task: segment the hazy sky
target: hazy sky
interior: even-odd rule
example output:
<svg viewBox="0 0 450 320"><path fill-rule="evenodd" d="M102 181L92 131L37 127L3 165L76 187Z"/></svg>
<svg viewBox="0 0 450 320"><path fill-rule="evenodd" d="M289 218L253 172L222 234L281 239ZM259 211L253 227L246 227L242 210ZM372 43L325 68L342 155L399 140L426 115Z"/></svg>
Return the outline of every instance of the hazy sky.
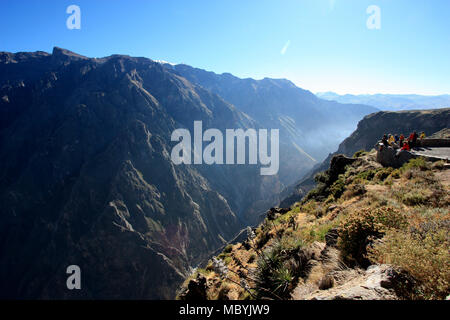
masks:
<svg viewBox="0 0 450 320"><path fill-rule="evenodd" d="M237 76L260 79L265 77L286 78L303 88L313 91L334 91L340 93L391 93L450 94L450 0L221 0L110 0L42 0L36 1L0 0L0 51L51 51L55 45L92 57L100 57L117 53L187 64L219 73L229 72ZM73 4L81 8L81 30L68 30L66 8ZM370 15L366 11L370 5L379 6L381 14L381 29L367 29L366 22Z"/></svg>

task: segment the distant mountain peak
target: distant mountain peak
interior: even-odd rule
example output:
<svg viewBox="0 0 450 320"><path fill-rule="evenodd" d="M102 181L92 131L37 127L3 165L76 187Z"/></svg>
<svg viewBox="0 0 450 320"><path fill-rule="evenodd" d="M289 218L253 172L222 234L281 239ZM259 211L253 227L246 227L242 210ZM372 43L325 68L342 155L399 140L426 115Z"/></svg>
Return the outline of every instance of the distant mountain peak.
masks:
<svg viewBox="0 0 450 320"><path fill-rule="evenodd" d="M52 56L57 57L67 57L75 59L81 59L85 60L89 59L88 57L78 54L69 50L58 47L54 47L52 52Z"/></svg>

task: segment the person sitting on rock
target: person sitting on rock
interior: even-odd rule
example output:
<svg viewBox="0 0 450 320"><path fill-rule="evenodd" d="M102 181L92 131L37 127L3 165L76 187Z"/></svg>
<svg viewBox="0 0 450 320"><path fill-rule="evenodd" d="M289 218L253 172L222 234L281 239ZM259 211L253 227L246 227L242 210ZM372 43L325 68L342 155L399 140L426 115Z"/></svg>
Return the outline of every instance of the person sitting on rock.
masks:
<svg viewBox="0 0 450 320"><path fill-rule="evenodd" d="M424 132L422 131L420 135L420 138L421 140L425 138L426 136Z"/></svg>
<svg viewBox="0 0 450 320"><path fill-rule="evenodd" d="M415 130L414 132L410 134L408 143L411 149L412 148L416 146L416 144L418 135L417 134Z"/></svg>
<svg viewBox="0 0 450 320"><path fill-rule="evenodd" d="M404 142L404 143L401 149L402 150L410 151L410 148L409 141L408 141Z"/></svg>
<svg viewBox="0 0 450 320"><path fill-rule="evenodd" d="M392 134L389 134L389 138L388 141L391 146L395 143L395 139Z"/></svg>
<svg viewBox="0 0 450 320"><path fill-rule="evenodd" d="M388 145L389 147L388 139L386 134L384 134L382 140L383 145L387 147Z"/></svg>
<svg viewBox="0 0 450 320"><path fill-rule="evenodd" d="M405 139L403 134L401 134L399 138L399 142L400 148L403 147L404 142L404 138Z"/></svg>

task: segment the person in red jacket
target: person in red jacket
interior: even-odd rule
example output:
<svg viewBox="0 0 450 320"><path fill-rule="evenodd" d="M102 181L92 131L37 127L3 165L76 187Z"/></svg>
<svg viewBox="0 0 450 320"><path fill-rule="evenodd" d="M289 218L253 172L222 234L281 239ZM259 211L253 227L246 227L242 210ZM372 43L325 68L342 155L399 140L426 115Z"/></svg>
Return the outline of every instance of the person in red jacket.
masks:
<svg viewBox="0 0 450 320"><path fill-rule="evenodd" d="M401 134L399 138L399 144L400 148L402 148L404 143L404 140L405 138L403 134Z"/></svg>
<svg viewBox="0 0 450 320"><path fill-rule="evenodd" d="M418 136L415 130L414 132L410 134L410 135L408 139L409 145L412 149L416 144L417 138Z"/></svg>
<svg viewBox="0 0 450 320"><path fill-rule="evenodd" d="M401 150L411 151L410 150L409 142L407 140L405 143L404 141L403 148L402 146Z"/></svg>

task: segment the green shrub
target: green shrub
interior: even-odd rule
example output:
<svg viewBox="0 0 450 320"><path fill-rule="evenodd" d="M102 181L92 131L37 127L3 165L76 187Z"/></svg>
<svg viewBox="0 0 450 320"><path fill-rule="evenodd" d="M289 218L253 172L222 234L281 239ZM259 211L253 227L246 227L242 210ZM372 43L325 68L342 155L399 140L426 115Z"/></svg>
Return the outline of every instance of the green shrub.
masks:
<svg viewBox="0 0 450 320"><path fill-rule="evenodd" d="M339 235L339 246L342 250L344 257L348 262L361 264L363 266L368 266L369 262L366 257L366 248L374 239L382 237L386 231L392 228L397 229L404 229L407 225L406 216L398 210L391 207L381 207L374 209L366 208L350 213L341 223L338 229Z"/></svg>
<svg viewBox="0 0 450 320"><path fill-rule="evenodd" d="M356 179L370 181L373 179L377 171L374 169L368 169L370 170L363 171L357 174Z"/></svg>
<svg viewBox="0 0 450 320"><path fill-rule="evenodd" d="M415 189L400 195L400 200L405 204L410 206L414 206L427 204L429 195L428 195L426 191L422 189Z"/></svg>
<svg viewBox="0 0 450 320"><path fill-rule="evenodd" d="M401 177L400 176L401 173L399 169L394 169L391 173L391 175L390 175L393 179L397 179Z"/></svg>
<svg viewBox="0 0 450 320"><path fill-rule="evenodd" d="M258 298L285 299L289 299L291 290L294 288L299 276L304 274L307 260L302 252L303 242L292 237L288 239L276 240L265 250L259 256L257 262L257 267L255 273L255 290Z"/></svg>
<svg viewBox="0 0 450 320"><path fill-rule="evenodd" d="M432 168L431 167L430 163L426 161L423 157L418 157L420 158L415 158L410 160L402 166L400 170L403 172L407 171L407 170L416 168L422 171L430 170Z"/></svg>
<svg viewBox="0 0 450 320"><path fill-rule="evenodd" d="M416 234L394 231L389 231L382 242L369 249L368 255L371 261L378 263L387 263L395 265L406 271L418 282L415 289L415 298L424 299L445 299L450 293L450 254L448 249L450 245L448 234L450 230L447 223L447 228L440 228L431 232L423 231L421 236Z"/></svg>
<svg viewBox="0 0 450 320"><path fill-rule="evenodd" d="M308 213L312 213L316 210L317 204L318 203L314 200L310 200L308 201L302 205L301 210L304 212Z"/></svg>
<svg viewBox="0 0 450 320"><path fill-rule="evenodd" d="M383 182L384 180L390 176L394 169L390 167L386 167L388 168L382 168L378 170L377 171L374 176L374 180L379 182Z"/></svg>
<svg viewBox="0 0 450 320"><path fill-rule="evenodd" d="M282 266L281 268L277 269L274 273L272 277L273 286L275 287L274 291L279 293L284 296L286 291L287 293L290 286L294 279L293 275L292 275L290 270L286 267Z"/></svg>
<svg viewBox="0 0 450 320"><path fill-rule="evenodd" d="M310 200L314 199L320 201L324 199L328 196L328 188L326 184L322 183L318 182L320 183L317 183L316 187L309 191L308 193L301 202L302 203L304 203Z"/></svg>
<svg viewBox="0 0 450 320"><path fill-rule="evenodd" d="M441 170L445 168L445 166L446 162L444 160L441 160L434 162L431 166L432 169L436 169Z"/></svg>
<svg viewBox="0 0 450 320"><path fill-rule="evenodd" d="M329 178L330 178L326 171L322 171L324 172L320 172L315 175L314 179L317 183L321 183L326 184L329 182Z"/></svg>
<svg viewBox="0 0 450 320"><path fill-rule="evenodd" d="M223 259L225 265L227 265L232 261L232 257L230 256L228 256Z"/></svg>
<svg viewBox="0 0 450 320"><path fill-rule="evenodd" d="M334 182L330 189L330 193L332 194L334 198L338 199L342 195L345 190L346 182L345 184L344 177L345 179L344 175L339 175L339 176L338 180Z"/></svg>
<svg viewBox="0 0 450 320"><path fill-rule="evenodd" d="M263 230L256 242L256 247L259 249L263 247L264 247L265 244L271 239L271 235L268 233L270 232Z"/></svg>
<svg viewBox="0 0 450 320"><path fill-rule="evenodd" d="M229 244L224 248L223 252L226 253L230 253L232 251L233 245L231 244Z"/></svg>
<svg viewBox="0 0 450 320"><path fill-rule="evenodd" d="M350 185L344 193L343 192L342 198L347 199L353 198L354 197L363 195L367 192L365 186L362 184L354 184Z"/></svg>
<svg viewBox="0 0 450 320"><path fill-rule="evenodd" d="M360 150L354 153L353 158L358 158L368 153L363 149Z"/></svg>

